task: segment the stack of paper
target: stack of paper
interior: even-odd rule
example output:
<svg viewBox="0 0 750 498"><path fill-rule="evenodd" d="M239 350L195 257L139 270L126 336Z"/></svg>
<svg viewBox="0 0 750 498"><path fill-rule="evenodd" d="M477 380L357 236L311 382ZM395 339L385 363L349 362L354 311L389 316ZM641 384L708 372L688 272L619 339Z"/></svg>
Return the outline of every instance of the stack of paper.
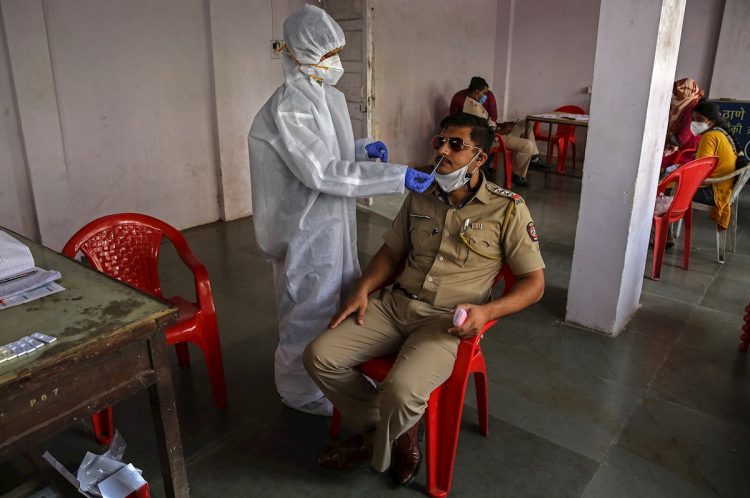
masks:
<svg viewBox="0 0 750 498"><path fill-rule="evenodd" d="M28 247L8 234L0 230L0 309L12 306L37 299L65 289L53 282L61 277L60 272L41 269L35 266L33 257Z"/></svg>

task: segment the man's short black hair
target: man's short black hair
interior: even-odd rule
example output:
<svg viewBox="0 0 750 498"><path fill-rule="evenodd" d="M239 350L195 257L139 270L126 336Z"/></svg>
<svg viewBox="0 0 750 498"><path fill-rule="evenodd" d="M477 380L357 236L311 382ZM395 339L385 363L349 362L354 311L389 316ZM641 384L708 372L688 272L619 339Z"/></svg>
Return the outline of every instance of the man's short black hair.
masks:
<svg viewBox="0 0 750 498"><path fill-rule="evenodd" d="M494 134L490 128L487 120L471 114L461 112L445 117L440 124L441 130L450 127L467 127L471 128L471 138L485 153L489 153L491 147L494 139Z"/></svg>
<svg viewBox="0 0 750 498"><path fill-rule="evenodd" d="M483 90L489 87L488 83L483 78L478 76L475 76L471 78L468 90Z"/></svg>

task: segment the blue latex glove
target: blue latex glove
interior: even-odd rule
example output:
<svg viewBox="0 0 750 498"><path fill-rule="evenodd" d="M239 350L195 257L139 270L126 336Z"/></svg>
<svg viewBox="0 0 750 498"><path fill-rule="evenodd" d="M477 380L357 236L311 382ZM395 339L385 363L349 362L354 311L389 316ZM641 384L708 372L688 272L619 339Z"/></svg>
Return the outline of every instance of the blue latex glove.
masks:
<svg viewBox="0 0 750 498"><path fill-rule="evenodd" d="M383 162L388 162L388 150L385 144L381 140L365 145L365 149L367 153L369 158L379 159Z"/></svg>
<svg viewBox="0 0 750 498"><path fill-rule="evenodd" d="M407 168L405 176L405 187L410 190L419 193L423 193L431 185L434 178L432 175L411 168Z"/></svg>

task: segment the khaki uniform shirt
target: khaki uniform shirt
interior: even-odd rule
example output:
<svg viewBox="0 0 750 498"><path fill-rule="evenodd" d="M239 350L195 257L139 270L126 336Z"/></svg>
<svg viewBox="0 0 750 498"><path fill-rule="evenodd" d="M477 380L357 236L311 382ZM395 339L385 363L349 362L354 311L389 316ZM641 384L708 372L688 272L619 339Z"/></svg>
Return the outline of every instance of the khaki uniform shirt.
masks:
<svg viewBox="0 0 750 498"><path fill-rule="evenodd" d="M405 268L397 283L406 292L417 296L419 300L441 307L449 308L460 303L480 304L489 300L494 279L503 264L507 262L514 274L522 274L545 268L540 252L537 233L529 212L521 197L488 181L483 177L478 189L469 200L458 206L450 206L445 195L435 185L423 194L410 193L384 239L388 246L406 259Z"/></svg>

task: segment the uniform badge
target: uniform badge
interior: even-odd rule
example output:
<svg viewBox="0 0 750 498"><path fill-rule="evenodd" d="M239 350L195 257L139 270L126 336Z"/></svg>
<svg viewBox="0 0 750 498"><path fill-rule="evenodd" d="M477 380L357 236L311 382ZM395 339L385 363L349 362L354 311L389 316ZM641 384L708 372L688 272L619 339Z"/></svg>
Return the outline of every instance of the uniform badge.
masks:
<svg viewBox="0 0 750 498"><path fill-rule="evenodd" d="M534 224L533 221L532 221L528 223L526 228L529 235L529 236L533 242L538 242L539 238Z"/></svg>

